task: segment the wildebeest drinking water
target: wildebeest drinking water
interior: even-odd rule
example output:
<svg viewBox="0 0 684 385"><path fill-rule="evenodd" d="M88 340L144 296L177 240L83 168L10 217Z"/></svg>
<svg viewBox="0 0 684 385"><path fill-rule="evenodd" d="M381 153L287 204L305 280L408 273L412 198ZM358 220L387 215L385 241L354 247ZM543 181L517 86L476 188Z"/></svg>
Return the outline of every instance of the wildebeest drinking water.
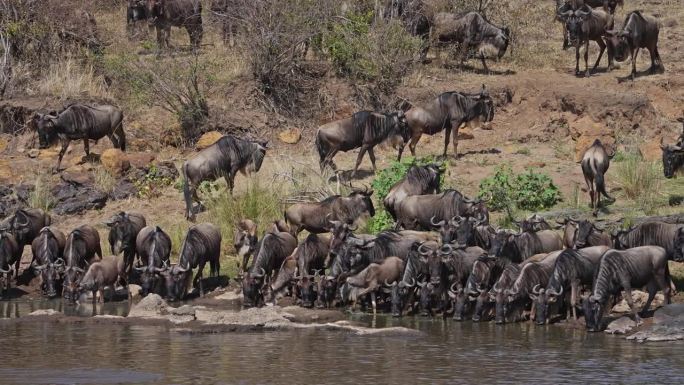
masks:
<svg viewBox="0 0 684 385"><path fill-rule="evenodd" d="M11 233L15 238L21 249L30 244L36 236L37 237L43 227L50 225L52 220L49 214L41 209L18 209L12 216L2 223L0 231L5 231Z"/></svg>
<svg viewBox="0 0 684 385"><path fill-rule="evenodd" d="M75 229L68 235L63 255L65 260L65 270L63 286L63 297L71 302L75 302L78 298L78 285L83 276L86 267L91 263L102 258L102 254L99 234L94 227L87 225L82 225ZM97 255L98 259L94 259Z"/></svg>
<svg viewBox="0 0 684 385"><path fill-rule="evenodd" d="M22 249L12 234L4 232L0 232L0 298L2 298L2 294L10 289L10 279L12 272L12 266L14 263L14 272L15 276L18 275L18 271L21 258Z"/></svg>
<svg viewBox="0 0 684 385"><path fill-rule="evenodd" d="M448 144L452 134L454 135L453 142L454 156L457 156L458 136L458 130L464 124L472 121L491 122L494 117L494 107L493 102L484 85L479 93L471 94L456 92L447 92L443 93L423 107L413 106L406 113L406 117L411 133L411 141L409 145L412 156L415 156L415 147L423 134L432 135L445 130L444 150L441 156L446 157Z"/></svg>
<svg viewBox="0 0 684 385"><path fill-rule="evenodd" d="M141 230L136 238L136 250L141 262L143 266L134 268L141 273L141 283L142 295L144 296L151 292L159 293L161 288L159 277L160 272L169 265L169 258L171 250L171 238L158 226L147 226Z"/></svg>
<svg viewBox="0 0 684 385"><path fill-rule="evenodd" d="M657 44L658 44L659 28L658 22L656 18L652 16L643 14L640 10L628 13L621 31L606 31L605 36L605 41L608 47L609 53L611 50L615 59L620 62L626 61L628 57L631 57L632 65L632 70L630 76L633 81L636 76L636 61L640 48L646 48L649 52L651 60L651 66L648 71L652 74L658 71L665 71L659 54Z"/></svg>
<svg viewBox="0 0 684 385"><path fill-rule="evenodd" d="M56 115L44 114L38 114L33 118L38 132L41 149L49 145L48 137L52 134L57 134L61 143L61 149L58 157L57 170L59 170L61 162L71 140L83 139L84 143L84 150L87 157L90 153L89 146L89 140L98 140L108 135L114 147L125 151L126 141L123 126L123 112L115 106L109 105L92 106L81 104L72 104Z"/></svg>
<svg viewBox="0 0 684 385"><path fill-rule="evenodd" d="M374 147L387 140L391 140L398 150L398 159L400 159L405 145L409 138L409 132L403 111L388 114L369 111L361 111L352 115L352 117L328 123L318 128L315 142L320 158L320 167L322 172L327 165L336 170L333 158L340 151L344 152L358 148L360 149L352 176L354 177L366 151L368 152L374 172L376 169Z"/></svg>
<svg viewBox="0 0 684 385"><path fill-rule="evenodd" d="M202 5L200 0L147 0L147 6L146 4L147 17L151 24L155 26L157 33L157 40L159 48L170 47L169 40L172 26L182 27L187 30L190 40L191 46L195 49L199 48L203 36L202 15Z"/></svg>
<svg viewBox="0 0 684 385"><path fill-rule="evenodd" d="M125 262L123 256L108 256L99 261L91 264L84 276L79 283L78 288L79 294L88 291L92 291L92 302L94 307L98 299L104 302L104 287L110 287L110 301L114 297L116 285L119 280L125 273Z"/></svg>
<svg viewBox="0 0 684 385"><path fill-rule="evenodd" d="M135 243L137 235L146 225L146 220L142 214L133 212L120 212L108 219L105 223L110 229L108 239L112 254L117 255L124 252L125 270L129 274L133 265L136 254L136 248Z"/></svg>
<svg viewBox="0 0 684 385"><path fill-rule="evenodd" d="M32 241L32 252L33 256L32 265L33 269L41 278L41 287L44 293L49 297L55 297L57 294L56 284L60 280L61 271L64 266L63 253L66 243L66 238L64 234L55 227L44 227L38 236Z"/></svg>
<svg viewBox="0 0 684 385"><path fill-rule="evenodd" d="M591 206L593 209L593 214L597 215L600 204L600 195L602 195L612 202L615 199L608 195L605 188L605 174L608 170L610 164L610 160L614 154L609 155L605 147L598 138L584 153L581 163L583 173L591 199Z"/></svg>
<svg viewBox="0 0 684 385"><path fill-rule="evenodd" d="M186 207L186 219L194 220L195 216L192 207L193 200L200 202L195 192L202 181L213 181L222 177L226 180L230 193L233 193L235 175L238 171L246 175L259 171L266 153L266 142L259 142L240 139L230 135L226 135L210 146L201 151L194 157L185 162L182 169L184 180L183 190Z"/></svg>

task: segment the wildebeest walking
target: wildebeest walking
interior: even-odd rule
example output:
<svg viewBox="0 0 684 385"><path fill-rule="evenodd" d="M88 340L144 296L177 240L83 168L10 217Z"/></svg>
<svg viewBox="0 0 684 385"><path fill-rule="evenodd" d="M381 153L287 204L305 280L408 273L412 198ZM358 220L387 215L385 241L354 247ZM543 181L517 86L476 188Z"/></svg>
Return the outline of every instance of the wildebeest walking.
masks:
<svg viewBox="0 0 684 385"><path fill-rule="evenodd" d="M467 59L469 50L475 50L475 57L480 58L485 71L489 73L490 71L486 63L486 58L500 59L505 53L510 41L510 31L508 27L496 27L477 12L469 12L461 15L450 13L438 13L434 16L432 30L432 39L437 45L460 44L460 60L462 64Z"/></svg>
<svg viewBox="0 0 684 385"><path fill-rule="evenodd" d="M581 165L586 184L589 191L593 213L596 217L600 204L600 194L605 197L612 202L616 200L607 194L605 186L605 174L608 170L610 164L610 160L614 154L609 155L605 147L598 138L592 145L586 150L581 161Z"/></svg>
<svg viewBox="0 0 684 385"><path fill-rule="evenodd" d="M606 31L605 36L605 40L609 51L618 62L622 62L631 56L632 70L629 77L633 80L636 76L636 61L640 48L646 48L649 52L651 60L651 66L648 71L653 74L657 71L665 71L659 54L657 45L658 43L659 27L658 22L655 17L643 14L640 10L628 13L621 31Z"/></svg>
<svg viewBox="0 0 684 385"><path fill-rule="evenodd" d="M617 230L613 236L613 241L615 249L627 249L642 246L654 245L662 247L666 250L669 259L680 262L684 260L684 224L675 224L660 222L645 222L625 230Z"/></svg>
<svg viewBox="0 0 684 385"><path fill-rule="evenodd" d="M354 191L346 197L337 195L331 196L320 202L298 203L287 208L284 214L284 218L286 222L290 227L290 232L295 235L304 230L314 233L322 233L330 231L332 225L332 221L337 221L350 224L354 223L362 214L367 212L371 217L375 215L375 210L371 198L373 191L367 189Z"/></svg>
<svg viewBox="0 0 684 385"><path fill-rule="evenodd" d="M368 152L374 172L376 170L375 155L373 149L377 145L389 139L398 151L398 159L400 159L405 145L409 138L409 132L404 111L393 113L380 113L369 111L360 111L347 118L328 123L317 129L315 143L320 159L320 168L322 172L329 165L334 171L336 167L333 161L334 156L340 151L344 152L355 149L360 148L352 175L352 178L356 173L365 153Z"/></svg>
<svg viewBox="0 0 684 385"><path fill-rule="evenodd" d="M683 132L678 143L666 145L661 141L662 159L664 176L669 179L674 177L679 169L684 169L684 127Z"/></svg>
<svg viewBox="0 0 684 385"><path fill-rule="evenodd" d="M196 156L186 161L183 165L182 171L184 179L183 189L186 206L186 219L194 221L195 216L192 206L193 200L199 202L196 191L200 183L204 181L212 181L222 177L226 180L230 193L233 193L235 175L238 171L246 175L259 172L266 152L266 142L259 142L240 139L228 134L220 139L212 145L199 152Z"/></svg>
<svg viewBox="0 0 684 385"><path fill-rule="evenodd" d="M166 284L166 297L172 300L184 299L187 293L188 286L188 282L192 276L192 269L198 268L197 272L192 282L192 287L198 287L200 296L204 295L202 281L203 271L207 261L210 266L210 276L218 276L220 269L220 249L222 237L219 228L210 223L202 223L190 227L184 240L179 252L180 257L178 263L161 272Z"/></svg>
<svg viewBox="0 0 684 385"><path fill-rule="evenodd" d="M200 0L147 0L147 16L151 23L155 26L157 33L157 41L160 49L164 47L170 47L169 39L172 26L181 27L187 30L190 40L191 46L195 49L199 48L203 36L202 15L202 6Z"/></svg>
<svg viewBox="0 0 684 385"><path fill-rule="evenodd" d="M597 9L593 9L585 4L580 9L571 9L560 12L559 17L564 20L570 44L576 48L576 63L575 74L579 76L581 73L579 68L580 52L580 46L585 45L584 59L585 63L585 76L589 77L591 73L588 66L589 45L590 41L595 41L599 46L600 52L593 68L591 71L595 71L606 48L603 38L605 31L613 28L614 22L613 17L604 11ZM612 50L608 50L609 69L612 69Z"/></svg>
<svg viewBox="0 0 684 385"><path fill-rule="evenodd" d="M33 269L41 278L41 287L44 293L49 297L55 297L57 294L56 284L60 279L60 271L64 266L63 253L66 243L66 238L64 234L55 227L44 227L33 241L31 246L32 250L33 258L31 265Z"/></svg>
<svg viewBox="0 0 684 385"><path fill-rule="evenodd" d="M93 106L81 104L72 104L62 111L55 115L45 114L37 114L34 119L38 133L41 148L46 148L49 144L49 137L55 133L59 138L61 143L61 149L58 156L57 170L59 171L61 162L71 140L83 139L84 149L86 156L90 156L89 140L97 141L105 136L109 137L114 147L126 151L126 141L123 126L123 112L118 108L111 105L105 105Z"/></svg>
<svg viewBox="0 0 684 385"><path fill-rule="evenodd" d="M159 293L161 289L159 277L160 272L169 266L169 261L171 249L171 238L158 226L147 226L140 231L136 238L136 251L143 266L134 268L141 273L141 283L142 295L145 296L150 292Z"/></svg>
<svg viewBox="0 0 684 385"><path fill-rule="evenodd" d="M607 251L601 258L599 269L595 276L591 295L584 300L583 305L587 329L591 331L599 331L602 327L602 318L610 297L624 290L624 296L632 311L637 325L642 322L632 298L631 288L648 287L648 298L642 309L642 313L648 309L658 290L662 290L667 304L669 304L671 292L670 277L667 261L666 250L658 246L643 246L629 249L624 251L612 250Z"/></svg>
<svg viewBox="0 0 684 385"><path fill-rule="evenodd" d="M105 223L110 229L108 239L112 254L117 255L123 252L126 272L129 273L133 265L136 254L136 248L135 243L137 235L146 225L146 220L142 214L133 212L120 212L108 219Z"/></svg>
<svg viewBox="0 0 684 385"><path fill-rule="evenodd" d="M409 146L412 156L415 156L415 147L423 134L432 135L445 130L444 150L441 156L446 157L448 144L453 133L453 142L454 156L457 156L458 136L458 130L463 124L477 120L481 122L491 122L494 117L494 107L493 102L484 85L479 93L471 94L456 92L445 92L423 107L414 106L406 112L406 117L411 133L411 141Z"/></svg>

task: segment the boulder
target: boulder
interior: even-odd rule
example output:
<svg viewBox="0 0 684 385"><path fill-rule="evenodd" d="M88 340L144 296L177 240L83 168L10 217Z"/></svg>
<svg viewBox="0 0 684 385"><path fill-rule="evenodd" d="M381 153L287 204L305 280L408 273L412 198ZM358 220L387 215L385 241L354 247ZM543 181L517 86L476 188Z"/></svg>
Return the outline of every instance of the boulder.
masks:
<svg viewBox="0 0 684 385"><path fill-rule="evenodd" d="M92 174L88 173L83 166L75 166L68 169L61 173L60 178L65 182L78 185L88 185L93 183L94 181Z"/></svg>
<svg viewBox="0 0 684 385"><path fill-rule="evenodd" d="M206 133L205 133L200 137L196 143L196 150L199 151L206 148L210 146L220 139L220 138L224 136L223 134L217 131L211 131Z"/></svg>
<svg viewBox="0 0 684 385"><path fill-rule="evenodd" d="M289 144L294 144L298 143L301 139L301 133L297 130L293 128L286 130L282 131L278 134L278 138L283 142Z"/></svg>
<svg viewBox="0 0 684 385"><path fill-rule="evenodd" d="M677 318L684 319L684 303L678 303L676 304L672 304L666 305L659 309L655 311L653 319L654 323L663 323Z"/></svg>
<svg viewBox="0 0 684 385"><path fill-rule="evenodd" d="M129 294L132 299L139 298L141 295L142 290L141 286L134 284L129 284L128 287Z"/></svg>
<svg viewBox="0 0 684 385"><path fill-rule="evenodd" d="M108 198L108 195L92 186L91 184L83 185L67 182L63 182L54 186L51 190L54 200L55 205L53 211L59 215L69 215L82 213L87 210L100 209L104 207Z"/></svg>
<svg viewBox="0 0 684 385"><path fill-rule="evenodd" d="M132 168L144 168L149 166L156 158L154 154L150 153L142 152L136 153L126 153L127 157Z"/></svg>
<svg viewBox="0 0 684 385"><path fill-rule="evenodd" d="M50 147L52 148L41 149L39 150L38 159L44 160L47 159L56 159L58 156L60 151L59 147Z"/></svg>
<svg viewBox="0 0 684 385"><path fill-rule="evenodd" d="M158 318L167 312L168 304L159 295L153 293L149 294L131 308L127 317L150 318Z"/></svg>
<svg viewBox="0 0 684 385"><path fill-rule="evenodd" d="M628 340L634 340L640 342L654 342L669 341L684 340L684 317L679 316L663 322L653 324L627 337Z"/></svg>
<svg viewBox="0 0 684 385"><path fill-rule="evenodd" d="M130 197L136 197L138 194L138 189L130 180L126 179L120 179L113 188L109 194L109 198L113 200L121 200L126 199Z"/></svg>
<svg viewBox="0 0 684 385"><path fill-rule="evenodd" d="M27 315L32 316L49 316L58 315L62 314L60 312L53 309L42 309L31 312Z"/></svg>
<svg viewBox="0 0 684 385"><path fill-rule="evenodd" d="M648 297L648 293L638 290L632 290L632 298L636 307L640 312L646 301ZM632 311L624 298L623 300L616 305L612 310L613 313L629 313ZM651 308L656 308L662 306L664 303L664 297L661 293L657 293L654 299L651 304Z"/></svg>
<svg viewBox="0 0 684 385"><path fill-rule="evenodd" d="M605 332L611 334L626 334L630 332L637 326L635 321L633 321L629 316L623 316L612 322L606 328Z"/></svg>
<svg viewBox="0 0 684 385"><path fill-rule="evenodd" d="M458 140L470 140L474 139L474 137L473 130L467 125L463 125L459 130L457 137Z"/></svg>
<svg viewBox="0 0 684 385"><path fill-rule="evenodd" d="M130 167L130 162L127 157L125 153L119 149L114 148L110 148L103 151L100 160L104 168L111 174L116 176L120 176L124 174Z"/></svg>

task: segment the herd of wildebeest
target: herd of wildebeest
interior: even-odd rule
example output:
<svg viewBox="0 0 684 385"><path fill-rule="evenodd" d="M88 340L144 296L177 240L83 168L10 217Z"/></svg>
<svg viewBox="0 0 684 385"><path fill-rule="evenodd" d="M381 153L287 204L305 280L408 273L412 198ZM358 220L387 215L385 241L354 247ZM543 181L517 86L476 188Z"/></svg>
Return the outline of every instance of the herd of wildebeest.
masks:
<svg viewBox="0 0 684 385"><path fill-rule="evenodd" d="M233 278L240 283L245 307L261 306L291 295L300 306L325 308L364 305L389 310L393 316L416 313L477 321L492 319L499 323L530 319L541 324L564 317L575 318L582 312L589 330L601 330L603 317L623 292L638 322L639 314L632 301L631 290L645 287L649 295L644 311L660 289L668 303L674 289L668 269L668 261L684 262L684 224L646 221L624 230L609 231L598 221L575 218L555 218L555 222L535 214L517 223L519 231L497 228L490 223L486 200L468 198L455 189L440 190L443 170L436 164L412 166L403 179L393 186L382 203L397 225L377 234L358 234L357 221L376 214L370 189L354 190L348 196L333 195L319 202L297 203L285 209L284 218L263 224L262 237L253 219L241 218L235 228L234 247L240 259L240 274ZM211 276L219 275L222 235L218 227L207 222L191 226L179 250L178 261L171 263L171 237L158 226L149 225L141 213L121 212L106 220L111 256L102 254L99 231L90 225L81 225L66 234L51 224L51 215L39 209L20 209L0 223L0 283L5 294L13 277L18 278L22 251L30 244L33 255L28 274L38 276L44 295L76 303L84 292L93 292L93 304L104 297L104 288L139 283L143 294L156 293L174 301L187 298L190 289L203 295L203 269L208 262ZM314 139L321 170L336 169L333 158L340 151L360 149L353 173L367 152L375 171L374 146L385 141L394 145L400 159L407 142L413 156L421 134L432 135L445 130L444 157L452 134L456 156L458 128L466 124L487 124L494 119L494 103L484 85L477 93L445 92L425 105L390 113L360 111L350 117L320 126ZM613 30L612 14L620 0L559 1L557 17L565 24L565 43L577 47L577 70L579 74L579 46L587 43L594 39L603 51L607 47L610 66L631 54L633 67L639 47L650 50L654 70L662 67L657 49L658 22L636 10L629 13L621 30ZM227 135L189 159L182 166L185 217L194 222L199 183L224 177L232 194L236 173L258 173L268 150L266 142ZM126 150L122 110L110 105L91 106L75 103L58 112L35 115L32 122L43 148L58 137L62 144L57 170L71 140L83 140L87 155L90 141L108 136L115 147ZM509 29L493 26L478 14L439 14L428 20L415 20L416 13L407 11L420 1L393 0L387 14L403 19L413 33L424 36L426 31L441 31L438 40L460 43L466 52L473 48L482 60L495 47L499 58L508 47ZM195 46L202 39L201 8L195 0L130 0L128 22L146 19L157 27L160 46L168 43L170 25L186 27ZM604 181L613 152L598 140L586 150L581 164L595 217L599 213L601 196L610 200ZM662 145L664 174L671 179L684 164L684 131L675 144ZM304 229L310 234L302 240L297 237ZM225 8L229 1L213 2Z"/></svg>

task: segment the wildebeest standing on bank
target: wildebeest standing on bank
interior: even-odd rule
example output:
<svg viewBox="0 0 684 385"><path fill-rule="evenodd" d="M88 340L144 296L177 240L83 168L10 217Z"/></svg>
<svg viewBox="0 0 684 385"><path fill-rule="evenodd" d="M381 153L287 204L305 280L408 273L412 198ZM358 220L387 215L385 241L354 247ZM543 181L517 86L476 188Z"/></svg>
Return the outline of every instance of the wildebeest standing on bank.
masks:
<svg viewBox="0 0 684 385"><path fill-rule="evenodd" d="M202 15L202 6L200 0L147 0L147 11L149 22L155 26L157 33L157 40L159 48L170 47L169 40L172 26L183 27L187 30L190 40L191 46L195 49L199 48L203 36Z"/></svg>
<svg viewBox="0 0 684 385"><path fill-rule="evenodd" d="M66 243L66 238L64 234L55 227L44 227L33 241L31 246L32 250L33 258L31 265L33 269L41 278L41 287L44 293L49 297L54 297L57 295L56 284L60 279L60 271L64 266L63 253Z"/></svg>
<svg viewBox="0 0 684 385"><path fill-rule="evenodd" d="M659 70L664 72L664 68L657 47L659 32L659 27L658 22L655 17L649 15L645 15L640 11L633 11L627 15L621 31L606 31L605 40L609 51L618 62L622 62L631 56L632 68L630 76L633 81L636 76L636 61L639 49L646 48L649 52L651 60L651 66L648 71L652 74Z"/></svg>
<svg viewBox="0 0 684 385"><path fill-rule="evenodd" d="M675 176L677 170L681 168L684 169L684 131L678 142L679 143L667 145L663 144L661 139L662 160L664 176L669 179Z"/></svg>
<svg viewBox="0 0 684 385"><path fill-rule="evenodd" d="M453 141L454 155L457 157L458 131L462 124L477 120L481 122L491 122L494 117L494 107L493 102L484 85L479 93L471 94L456 92L445 92L423 107L413 107L406 112L406 117L411 133L411 141L409 145L412 156L415 156L415 148L422 134L432 135L445 130L444 150L442 156L446 157L447 149L451 135L454 135Z"/></svg>
<svg viewBox="0 0 684 385"><path fill-rule="evenodd" d="M24 248L25 245L31 244L34 238L38 236L42 228L51 224L51 217L41 209L17 209L14 214L0 225L0 231L6 231L11 233L15 238L20 248Z"/></svg>
<svg viewBox="0 0 684 385"><path fill-rule="evenodd" d="M349 196L345 197L337 195L329 197L320 202L302 203L294 204L287 208L284 214L284 219L290 227L290 232L295 235L304 230L314 233L322 233L330 231L331 227L331 221L338 221L351 224L357 220L362 214L367 212L371 217L375 215L374 206L371 199L373 191L365 189L352 192Z"/></svg>
<svg viewBox="0 0 684 385"><path fill-rule="evenodd" d="M605 187L605 174L608 170L610 164L610 160L614 154L609 155L600 140L596 139L592 145L585 152L581 161L581 165L586 184L589 191L594 215L597 215L600 204L600 195L602 195L611 201L615 200L607 194Z"/></svg>
<svg viewBox="0 0 684 385"><path fill-rule="evenodd" d="M613 241L615 249L627 249L642 246L654 245L662 247L666 250L669 259L680 262L684 261L684 224L673 224L661 222L646 222L625 230L620 230L615 233L613 237Z"/></svg>
<svg viewBox="0 0 684 385"><path fill-rule="evenodd" d="M171 250L171 238L158 226L147 226L141 230L136 238L136 251L143 266L134 268L141 273L141 283L142 295L145 296L150 292L159 293L161 288L159 283L159 273L169 266L169 262Z"/></svg>
<svg viewBox="0 0 684 385"><path fill-rule="evenodd" d="M197 272L192 282L193 287L199 287L199 293L201 297L204 293L202 284L203 270L207 261L210 265L210 276L218 276L220 268L219 260L220 256L220 248L222 239L220 231L216 226L210 223L203 223L190 227L180 249L180 255L178 264L173 266L162 272L166 285L166 296L172 300L183 299L187 293L189 279L192 277L192 269L198 268Z"/></svg>
<svg viewBox="0 0 684 385"><path fill-rule="evenodd" d="M642 322L632 298L631 288L648 287L648 298L642 309L642 313L648 309L658 289L662 290L667 304L670 304L670 276L667 261L666 250L658 246L642 246L623 251L609 250L602 256L599 268L595 276L591 295L584 300L583 305L587 329L591 331L599 331L602 326L602 316L607 307L608 299L622 290L626 291L624 297L628 303L634 315L637 325Z"/></svg>
<svg viewBox="0 0 684 385"><path fill-rule="evenodd" d="M45 149L49 144L48 136L56 133L62 145L58 156L57 171L62 163L61 162L71 140L83 139L84 149L87 157L90 153L89 140L97 141L105 136L109 137L114 147L125 151L126 141L123 126L123 112L115 106L109 105L92 106L81 104L72 104L56 115L38 114L33 118L39 135L40 147Z"/></svg>
<svg viewBox="0 0 684 385"><path fill-rule="evenodd" d="M412 195L405 198L396 208L396 213L397 219L396 228L403 228L409 230L421 229L427 231L440 226L440 221L448 221L457 216L470 216L474 208L478 206L479 201L475 200L471 200L458 191L449 189L439 194Z"/></svg>
<svg viewBox="0 0 684 385"><path fill-rule="evenodd" d="M328 164L333 170L337 169L332 159L340 151L344 152L358 148L360 149L352 176L354 177L366 151L368 152L374 172L376 170L375 157L373 147L389 139L398 151L399 161L405 145L409 138L409 132L405 116L403 111L388 114L369 111L360 111L347 118L328 123L317 129L315 143L320 159L320 168L322 172Z"/></svg>
<svg viewBox="0 0 684 385"><path fill-rule="evenodd" d="M12 234L4 232L0 232L0 298L2 298L2 294L10 289L10 276L12 273L11 265L14 264L14 274L18 276L18 271L21 258L22 250L15 238Z"/></svg>
<svg viewBox="0 0 684 385"><path fill-rule="evenodd" d="M78 290L78 285L85 271L86 266L91 263L101 259L103 255L101 250L99 233L94 227L87 225L83 225L73 230L68 236L63 254L65 261L65 270L63 286L63 297L73 302L77 300ZM95 259L96 255L99 258Z"/></svg>
<svg viewBox="0 0 684 385"><path fill-rule="evenodd" d="M588 65L589 45L590 41L595 41L599 46L600 52L592 71L596 70L606 48L603 38L605 31L613 28L614 21L612 16L602 10L593 9L585 4L580 9L563 11L558 15L565 23L565 28L568 34L570 43L576 48L576 66L575 71L576 75L582 75L579 68L580 52L580 46L585 45L584 59L585 63L585 76L588 77L591 75ZM612 51L608 50L609 69L612 69Z"/></svg>
<svg viewBox="0 0 684 385"><path fill-rule="evenodd" d="M122 211L113 216L104 223L110 228L108 239L112 254L117 255L124 252L125 270L129 274L133 265L136 254L136 238L138 234L146 225L146 221L143 215L139 213Z"/></svg>
<svg viewBox="0 0 684 385"><path fill-rule="evenodd" d="M125 262L123 256L108 256L99 261L91 264L78 286L79 293L86 291L92 291L92 302L94 307L98 299L98 293L100 301L104 302L104 287L110 287L110 301L113 299L117 282L125 273Z"/></svg>
<svg viewBox="0 0 684 385"><path fill-rule="evenodd" d="M383 201L383 204L386 210L396 222L396 208L405 197L412 195L437 194L440 192L440 186L442 171L438 165L434 164L430 164L423 166L419 166L415 165L411 167L403 178L392 186Z"/></svg>
<svg viewBox="0 0 684 385"><path fill-rule="evenodd" d="M196 194L196 190L201 182L210 180L212 181L222 177L226 180L230 193L233 193L235 175L238 171L246 175L259 171L266 153L266 142L259 142L240 139L228 134L212 145L201 151L194 157L185 162L182 169L184 180L183 190L186 207L186 219L194 220L195 215L192 211L192 204L193 200L200 202Z"/></svg>
<svg viewBox="0 0 684 385"><path fill-rule="evenodd" d="M433 17L432 38L435 43L440 45L456 43L460 45L460 59L462 64L467 58L469 49L475 50L475 56L480 58L485 71L489 73L490 71L486 64L486 57L499 59L506 53L510 40L510 31L508 27L498 27L489 22L480 14L476 12L470 12L460 15L449 13L438 13Z"/></svg>

